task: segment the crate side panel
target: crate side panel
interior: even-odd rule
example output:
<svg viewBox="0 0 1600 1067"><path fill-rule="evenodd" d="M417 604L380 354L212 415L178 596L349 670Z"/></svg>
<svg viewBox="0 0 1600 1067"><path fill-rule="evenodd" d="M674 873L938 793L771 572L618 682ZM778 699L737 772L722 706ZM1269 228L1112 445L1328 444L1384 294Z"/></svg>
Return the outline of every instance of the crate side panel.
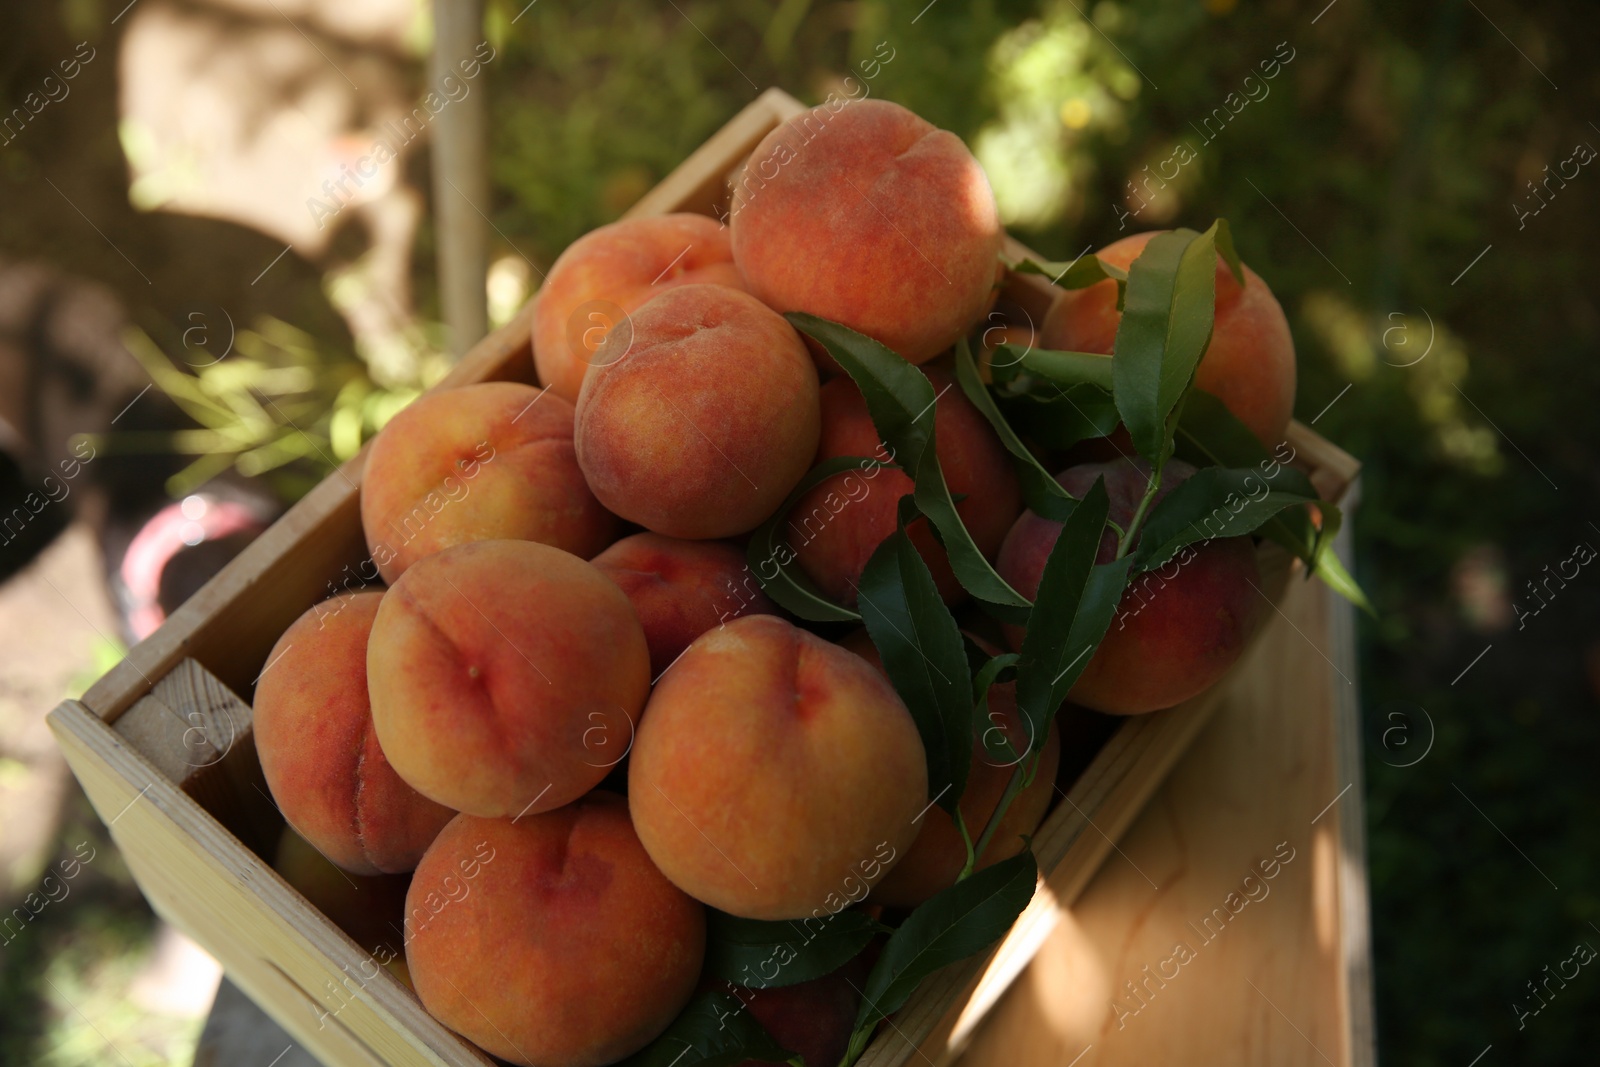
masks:
<svg viewBox="0 0 1600 1067"><path fill-rule="evenodd" d="M69 701L52 712L47 720L71 767L157 910L217 954L243 986L267 991L275 985L267 967L281 970L312 1004L318 1002L385 1062L401 1067L486 1067L491 1061L429 1016L415 997L262 862L228 834L189 797L176 788L83 705ZM296 998L276 998L265 1004L285 1027L317 1049L317 1018ZM336 1067L365 1063L357 1060L333 1061ZM349 976L360 976L357 989L350 989ZM352 1046L344 1041L329 1052Z"/></svg>
<svg viewBox="0 0 1600 1067"><path fill-rule="evenodd" d="M1070 907L1114 849L1116 840L1124 833L1222 703L1227 687L1238 684L1252 653L1276 621L1268 620L1258 629L1239 664L1215 687L1174 708L1128 719L1107 742L1091 764L1057 803L1035 834L1034 847L1046 888L1038 892L1002 942L983 956L951 965L925 981L906 1003L893 1028L884 1030L864 1054L858 1067L899 1067L914 1056L928 1056L941 1065L958 1054L980 1021L1032 959L1055 924L1057 909ZM1263 597L1273 603L1282 598L1289 576L1300 568L1282 549L1269 543L1258 549Z"/></svg>

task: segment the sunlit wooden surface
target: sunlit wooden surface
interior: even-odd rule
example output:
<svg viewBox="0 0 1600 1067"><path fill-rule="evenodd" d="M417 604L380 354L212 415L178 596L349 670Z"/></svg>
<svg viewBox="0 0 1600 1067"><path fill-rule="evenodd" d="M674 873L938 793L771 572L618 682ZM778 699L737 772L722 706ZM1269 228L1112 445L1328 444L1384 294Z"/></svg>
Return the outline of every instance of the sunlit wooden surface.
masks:
<svg viewBox="0 0 1600 1067"><path fill-rule="evenodd" d="M1256 662L1238 672L1222 707L1074 906L1064 914L1034 961L974 1035L963 1057L966 1067L1101 1067L1161 1064L1292 1067L1373 1063L1356 681L1348 607L1320 584L1295 580L1271 631L1251 653Z"/></svg>

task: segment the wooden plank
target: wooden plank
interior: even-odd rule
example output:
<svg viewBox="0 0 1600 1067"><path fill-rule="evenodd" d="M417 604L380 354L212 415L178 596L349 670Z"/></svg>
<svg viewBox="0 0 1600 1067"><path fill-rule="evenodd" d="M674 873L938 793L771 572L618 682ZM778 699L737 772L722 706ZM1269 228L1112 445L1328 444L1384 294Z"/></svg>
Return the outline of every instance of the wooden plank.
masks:
<svg viewBox="0 0 1600 1067"><path fill-rule="evenodd" d="M160 774L181 787L198 777L203 769L220 763L239 740L253 731L252 710L220 682L192 661L184 661L159 681L148 696L140 700L116 722L116 731L150 760Z"/></svg>
<svg viewBox="0 0 1600 1067"><path fill-rule="evenodd" d="M300 1042L333 1067L490 1067L492 1061L432 1018L410 992L201 808L80 702L68 701L51 712L47 720L76 776L105 822L135 878L157 913L213 952L232 978Z"/></svg>
<svg viewBox="0 0 1600 1067"><path fill-rule="evenodd" d="M1057 899L1058 924L1028 968L973 1037L965 1058L974 1067L1030 1067L1075 1062L1081 1067L1169 1062L1236 1067L1371 1063L1354 1053L1361 1036L1351 1024L1341 923L1351 884L1338 876L1344 822L1360 820L1358 784L1329 807L1349 781L1338 757L1340 690L1354 689L1322 655L1338 652L1329 621L1349 609L1321 584L1294 581L1281 605L1292 624L1272 626L1228 682L1217 714L1119 844L1120 859L1105 865L1073 906ZM1267 892L1205 940L1195 927L1234 892L1261 894L1242 881L1252 870ZM1282 842L1295 853L1272 880L1263 882L1256 866ZM1180 940L1194 952L1188 963L1166 965L1161 971ZM1111 1005L1117 998L1129 1012L1124 1016ZM1142 1001L1129 991L1138 982Z"/></svg>
<svg viewBox="0 0 1600 1067"><path fill-rule="evenodd" d="M284 824L270 798L255 747L252 709L195 661L185 659L158 682L149 695L140 699L114 722L114 730L134 749L146 757L163 777L180 787L255 853L271 857Z"/></svg>
<svg viewBox="0 0 1600 1067"><path fill-rule="evenodd" d="M1375 1067L1377 1060L1376 1031L1364 805L1362 721L1360 712L1358 658L1355 630L1355 610L1339 596L1326 596L1329 656L1355 684L1335 687L1334 718L1336 781L1349 782L1354 802L1341 811L1338 823L1340 833L1338 898L1339 902L1338 928L1344 981L1342 987L1346 1025L1350 1035L1350 1061L1353 1067ZM1335 537L1334 550L1349 569L1353 570L1353 528L1347 523ZM1355 478L1342 504L1352 514L1360 502L1360 477Z"/></svg>
<svg viewBox="0 0 1600 1067"><path fill-rule="evenodd" d="M973 1032L1032 959L1053 929L1061 908L1075 901L1122 835L1221 703L1228 680L1175 708L1127 719L1043 821L1034 838L1034 849L1041 873L1041 887L1003 941L988 953L945 968L920 985L893 1022L862 1055L859 1067L897 1067L913 1057L941 1066L960 1054ZM1275 601L1300 568L1278 545L1265 544L1258 551L1264 595ZM1270 619L1252 636L1252 648L1276 627ZM1247 654L1228 677L1243 669Z"/></svg>

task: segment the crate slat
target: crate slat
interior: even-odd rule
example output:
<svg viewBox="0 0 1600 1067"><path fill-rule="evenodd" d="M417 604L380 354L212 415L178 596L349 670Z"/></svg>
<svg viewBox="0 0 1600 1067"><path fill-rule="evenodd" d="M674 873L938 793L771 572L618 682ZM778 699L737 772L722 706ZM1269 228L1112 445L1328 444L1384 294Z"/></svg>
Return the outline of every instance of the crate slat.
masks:
<svg viewBox="0 0 1600 1067"><path fill-rule="evenodd" d="M114 722L113 728L130 746L150 760L161 775L182 789L259 855L272 856L283 824L269 793L255 748L252 708L194 660L184 659Z"/></svg>
<svg viewBox="0 0 1600 1067"><path fill-rule="evenodd" d="M416 998L387 971L373 968L371 957L310 904L211 815L79 701L67 701L50 714L50 724L68 762L156 912L216 955L231 977L304 1046L335 1067L363 1067L384 1063L405 1067L490 1067L492 1061L432 1018Z"/></svg>

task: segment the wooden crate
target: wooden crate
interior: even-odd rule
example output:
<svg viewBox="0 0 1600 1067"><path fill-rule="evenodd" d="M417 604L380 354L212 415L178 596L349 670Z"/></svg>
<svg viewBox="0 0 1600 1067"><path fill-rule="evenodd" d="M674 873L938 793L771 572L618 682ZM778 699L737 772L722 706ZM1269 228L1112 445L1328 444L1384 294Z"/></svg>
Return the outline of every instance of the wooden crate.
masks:
<svg viewBox="0 0 1600 1067"><path fill-rule="evenodd" d="M279 634L366 556L358 509L363 456L356 456L318 486L83 695L54 709L47 718L68 760L156 912L215 954L233 980L307 1048L330 1065L486 1065L489 1058L430 1017L413 995L279 877L265 860L280 822L264 787L250 734L248 697ZM952 965L927 980L867 1049L863 1067L897 1067L915 1055L937 1065L951 1057L975 1023L1033 955L1060 908L1070 905L1218 703L1215 689L1171 710L1101 725L1092 761L1064 773L1059 800L1034 839L1042 875L1040 890L1005 940L987 955ZM770 129L804 109L793 97L771 89L738 114L628 212L631 217L685 210L716 215L726 204L729 177ZM470 351L439 388L486 380L533 381L528 307ZM1352 458L1296 422L1288 437L1323 497L1338 502L1358 472ZM1054 291L1047 280L1013 274L1003 301L1039 323ZM1259 550L1265 592L1275 600L1300 565L1274 545ZM1029 253L1008 239L1008 257Z"/></svg>

